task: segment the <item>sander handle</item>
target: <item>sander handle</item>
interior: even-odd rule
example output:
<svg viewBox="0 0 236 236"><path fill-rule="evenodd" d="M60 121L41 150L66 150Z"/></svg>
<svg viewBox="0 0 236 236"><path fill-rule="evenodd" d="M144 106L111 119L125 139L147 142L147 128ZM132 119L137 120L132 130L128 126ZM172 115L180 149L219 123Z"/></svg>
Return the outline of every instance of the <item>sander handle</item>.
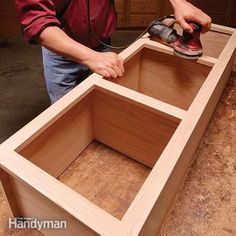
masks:
<svg viewBox="0 0 236 236"><path fill-rule="evenodd" d="M199 24L195 22L187 22L191 27L193 29L193 33L196 32L201 32L202 30L202 26Z"/></svg>

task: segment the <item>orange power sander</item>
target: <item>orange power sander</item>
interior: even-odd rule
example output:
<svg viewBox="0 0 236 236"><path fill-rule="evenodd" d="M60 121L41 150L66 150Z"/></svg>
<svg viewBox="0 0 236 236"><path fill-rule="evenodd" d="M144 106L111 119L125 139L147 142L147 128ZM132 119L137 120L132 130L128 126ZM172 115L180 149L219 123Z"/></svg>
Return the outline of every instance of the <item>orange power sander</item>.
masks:
<svg viewBox="0 0 236 236"><path fill-rule="evenodd" d="M158 41L166 45L173 47L174 51L174 53L178 56L186 59L190 59L194 60L199 58L202 54L203 51L202 46L200 39L200 36L202 28L199 24L192 22L188 22L191 27L192 27L194 33L190 33L185 31L184 30L182 36L178 34L176 30L173 27L173 23L170 27L166 25L159 20L152 23L149 27L147 31L149 34L151 39L157 40ZM170 18L174 18L169 16L164 18L162 19Z"/></svg>

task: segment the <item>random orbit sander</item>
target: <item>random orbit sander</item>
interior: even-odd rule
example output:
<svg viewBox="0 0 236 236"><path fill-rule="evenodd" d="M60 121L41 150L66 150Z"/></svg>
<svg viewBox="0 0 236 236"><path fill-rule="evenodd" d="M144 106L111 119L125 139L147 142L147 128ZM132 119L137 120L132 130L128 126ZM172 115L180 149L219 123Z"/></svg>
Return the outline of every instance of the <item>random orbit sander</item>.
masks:
<svg viewBox="0 0 236 236"><path fill-rule="evenodd" d="M169 46L173 47L175 55L176 55L185 59L195 60L199 58L202 54L203 51L202 46L200 39L200 36L202 28L199 24L192 22L188 22L191 27L192 27L194 33L190 33L185 31L184 30L182 36L178 34L176 30L173 27L175 21L172 25L168 26L161 22L163 21L154 21L150 26L147 31L149 34L151 39L159 41L159 42ZM174 18L170 16L165 18L170 18Z"/></svg>

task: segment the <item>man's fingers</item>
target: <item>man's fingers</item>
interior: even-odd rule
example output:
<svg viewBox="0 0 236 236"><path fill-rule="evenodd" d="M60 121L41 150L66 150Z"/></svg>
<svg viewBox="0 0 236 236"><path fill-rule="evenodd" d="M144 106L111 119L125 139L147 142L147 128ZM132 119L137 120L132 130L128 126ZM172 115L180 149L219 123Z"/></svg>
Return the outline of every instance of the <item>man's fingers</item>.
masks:
<svg viewBox="0 0 236 236"><path fill-rule="evenodd" d="M123 74L125 70L124 69L124 63L123 59L119 56L118 55L119 64L118 62L119 66L119 67L122 73Z"/></svg>
<svg viewBox="0 0 236 236"><path fill-rule="evenodd" d="M115 73L116 71L117 77L121 77L123 74L123 73L120 68L120 67L117 66L115 67L114 68Z"/></svg>
<svg viewBox="0 0 236 236"><path fill-rule="evenodd" d="M115 74L116 75L112 74L111 74L113 79L114 78L121 77L123 75L124 71L123 59L119 56L114 54L113 56L115 57L111 58L108 64L108 69L112 69L112 70Z"/></svg>
<svg viewBox="0 0 236 236"><path fill-rule="evenodd" d="M102 70L98 72L97 73L106 78L110 78L110 76L109 72L105 70Z"/></svg>
<svg viewBox="0 0 236 236"><path fill-rule="evenodd" d="M115 69L119 77L121 77L124 73L124 68L123 59L119 56L118 57L117 67L116 65Z"/></svg>
<svg viewBox="0 0 236 236"><path fill-rule="evenodd" d="M210 30L211 24L211 18L203 12L201 11L199 11L198 14L195 14L193 15L191 20L202 25L202 33L204 33Z"/></svg>
<svg viewBox="0 0 236 236"><path fill-rule="evenodd" d="M177 21L180 25L183 30L188 32L192 33L193 31L192 27L183 19L185 18L179 18L181 19L177 19Z"/></svg>
<svg viewBox="0 0 236 236"><path fill-rule="evenodd" d="M105 66L107 67L103 67L105 68L96 72L106 78L111 79L111 78L115 79L122 76L123 74L123 73L119 67L117 66Z"/></svg>
<svg viewBox="0 0 236 236"><path fill-rule="evenodd" d="M204 13L205 17L206 18L204 18L206 22L205 23L203 26L202 34L203 33L205 33L210 30L212 21L210 17Z"/></svg>
<svg viewBox="0 0 236 236"><path fill-rule="evenodd" d="M114 78L114 79L118 77L118 75L114 68L107 67L106 69L108 72L110 76L108 77L113 78Z"/></svg>
<svg viewBox="0 0 236 236"><path fill-rule="evenodd" d="M96 52L94 57L93 57L85 63L84 64L88 66L91 70L97 73L106 78L110 79L111 78L115 78L113 79L120 77L124 74L124 70L123 59L118 55L114 53L110 52Z"/></svg>

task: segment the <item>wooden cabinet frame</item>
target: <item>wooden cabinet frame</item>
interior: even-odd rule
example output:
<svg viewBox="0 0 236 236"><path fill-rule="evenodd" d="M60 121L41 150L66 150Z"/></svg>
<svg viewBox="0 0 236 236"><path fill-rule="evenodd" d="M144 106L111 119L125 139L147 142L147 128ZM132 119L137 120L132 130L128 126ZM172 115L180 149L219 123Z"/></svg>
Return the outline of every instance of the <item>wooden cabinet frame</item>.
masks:
<svg viewBox="0 0 236 236"><path fill-rule="evenodd" d="M126 71L131 71L129 75L134 77L130 79L130 84L124 84L125 79L119 84L105 80L97 74L93 74L78 86L11 137L0 146L0 175L4 191L11 209L14 216L35 217L39 219L62 219L68 222L67 229L59 231L42 231L46 235L115 235L120 236L155 235L185 175L200 141L231 72L235 57L236 37L236 29L213 25L212 30L203 37L203 41L212 46L212 50L205 46L204 54L198 61L190 62L174 57L172 49L146 37L141 39L119 54L125 59ZM124 215L120 220L110 214L56 179L64 171L93 138L97 138L108 145L151 167L151 171L143 185ZM208 70L208 74L193 96L188 105L182 108L136 91L132 84L137 75L132 70L138 63L138 55L143 55L144 59L139 62L145 64L142 70L148 74L156 60L155 53L159 53L161 58L168 58L163 63L168 69L169 57L173 60L181 60L180 63L190 63L193 68L192 74L197 67L201 77L201 68ZM127 139L130 145L121 141L119 146L115 141L117 137L115 131L120 130L119 140L129 136L129 132L135 133L142 142L144 151L148 151L156 146L150 146L150 136L154 141L159 140L157 136L163 133L164 145L159 154L155 156L141 155L131 138ZM117 130L112 126L106 127L109 106L106 106L106 101L113 102L112 108L117 110L117 116L110 117L118 126ZM68 139L71 143L65 158L61 150L63 145L67 145ZM228 38L225 42L214 35L219 34ZM52 155L58 156L52 164L49 159ZM105 130L113 138L107 138L103 131ZM75 147L74 143L77 137L80 140ZM134 128L142 123L140 130ZM220 47L218 43L223 45L220 51L216 52ZM154 125L164 120L158 127ZM132 129L128 131L120 126ZM77 130L82 130L79 136ZM141 128L145 126L145 133ZM107 100L102 97L107 95ZM159 128L161 132L156 132ZM133 62L129 63L136 57Z"/></svg>

